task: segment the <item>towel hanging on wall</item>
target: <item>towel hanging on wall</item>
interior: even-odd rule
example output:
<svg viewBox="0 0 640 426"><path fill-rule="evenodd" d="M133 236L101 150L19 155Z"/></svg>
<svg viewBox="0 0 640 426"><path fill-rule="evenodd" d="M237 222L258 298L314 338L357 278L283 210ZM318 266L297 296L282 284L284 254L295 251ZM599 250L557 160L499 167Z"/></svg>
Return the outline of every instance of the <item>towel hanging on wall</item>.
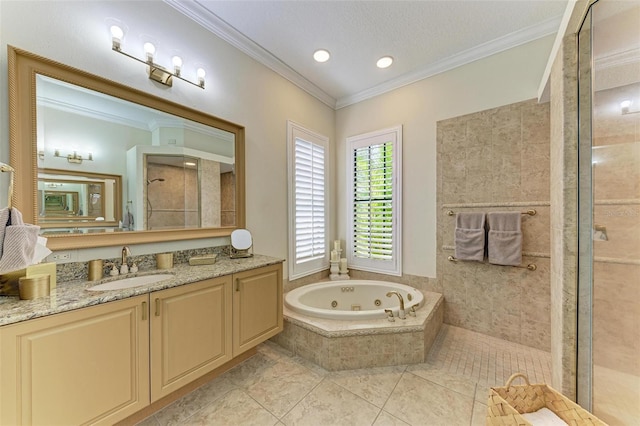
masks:
<svg viewBox="0 0 640 426"><path fill-rule="evenodd" d="M512 266L519 266L522 261L522 245L521 216L521 212L492 212L488 214L488 225L489 229L488 236L488 261L492 264Z"/></svg>
<svg viewBox="0 0 640 426"><path fill-rule="evenodd" d="M482 262L484 260L485 246L485 230L486 214L481 212L461 212L456 215L455 242L455 257L460 260L469 260Z"/></svg>

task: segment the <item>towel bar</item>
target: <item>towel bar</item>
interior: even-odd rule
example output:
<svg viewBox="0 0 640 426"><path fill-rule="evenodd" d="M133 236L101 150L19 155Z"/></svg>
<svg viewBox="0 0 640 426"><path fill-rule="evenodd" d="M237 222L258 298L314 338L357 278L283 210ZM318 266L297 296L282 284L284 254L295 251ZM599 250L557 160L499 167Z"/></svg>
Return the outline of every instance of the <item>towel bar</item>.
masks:
<svg viewBox="0 0 640 426"><path fill-rule="evenodd" d="M527 269L531 271L535 271L537 269L537 265L535 264L529 264L525 266L524 265L514 266L512 267ZM447 257L447 261L448 260L452 262L458 262L458 259L451 255Z"/></svg>
<svg viewBox="0 0 640 426"><path fill-rule="evenodd" d="M534 209L529 209L529 210L522 212L520 214L533 216L537 214L537 211ZM454 216L455 214L456 213L452 210L449 210L445 213L449 216Z"/></svg>
<svg viewBox="0 0 640 426"><path fill-rule="evenodd" d="M9 172L10 174L10 181L8 189L8 199L7 206L10 210L12 207L12 201L14 185L14 175L15 169L10 166L6 164L2 163L0 163L0 172Z"/></svg>

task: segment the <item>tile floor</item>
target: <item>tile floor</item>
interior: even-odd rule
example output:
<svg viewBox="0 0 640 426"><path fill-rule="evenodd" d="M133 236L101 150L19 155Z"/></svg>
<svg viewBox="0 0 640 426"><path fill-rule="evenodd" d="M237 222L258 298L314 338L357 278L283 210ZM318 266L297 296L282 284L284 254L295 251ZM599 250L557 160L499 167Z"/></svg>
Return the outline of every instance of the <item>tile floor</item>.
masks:
<svg viewBox="0 0 640 426"><path fill-rule="evenodd" d="M444 324L426 362L422 364L329 372L310 362L294 356L276 344L267 342L259 346L256 355L143 421L139 426L190 425L398 425L468 426L485 424L487 392L490 386L501 386L513 372L526 372L531 382L550 382L550 354L545 352Z"/></svg>

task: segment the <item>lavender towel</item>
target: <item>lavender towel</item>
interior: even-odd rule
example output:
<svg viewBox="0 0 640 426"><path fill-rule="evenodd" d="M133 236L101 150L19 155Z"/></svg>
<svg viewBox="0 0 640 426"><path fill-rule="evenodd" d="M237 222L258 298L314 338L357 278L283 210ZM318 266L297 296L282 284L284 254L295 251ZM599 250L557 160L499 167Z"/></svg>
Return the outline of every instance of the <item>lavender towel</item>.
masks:
<svg viewBox="0 0 640 426"><path fill-rule="evenodd" d="M484 260L485 238L485 225L486 217L485 213L458 213L456 216L455 241L455 257L460 260L470 260L482 262Z"/></svg>
<svg viewBox="0 0 640 426"><path fill-rule="evenodd" d="M0 244L1 248L0 257L0 273L4 273L13 271L23 269L32 264L36 248L39 226L24 224L21 213L15 208L10 209L1 209L0 214Z"/></svg>
<svg viewBox="0 0 640 426"><path fill-rule="evenodd" d="M488 225L489 229L488 238L488 257L489 263L500 265L515 266L519 266L522 262L522 244L521 221L521 212L493 212L488 214Z"/></svg>

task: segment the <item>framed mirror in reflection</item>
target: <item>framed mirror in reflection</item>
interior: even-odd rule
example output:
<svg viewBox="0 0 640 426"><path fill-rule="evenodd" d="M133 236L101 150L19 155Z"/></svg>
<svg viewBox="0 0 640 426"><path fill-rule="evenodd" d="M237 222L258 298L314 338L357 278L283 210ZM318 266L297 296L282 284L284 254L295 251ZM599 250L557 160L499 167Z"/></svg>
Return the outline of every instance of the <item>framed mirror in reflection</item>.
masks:
<svg viewBox="0 0 640 426"><path fill-rule="evenodd" d="M97 231L101 229L115 229L121 227L122 215L122 189L121 176L95 173L52 169L39 169L37 187L38 223L42 229L43 234L63 233L72 230L77 233L86 228Z"/></svg>
<svg viewBox="0 0 640 426"><path fill-rule="evenodd" d="M244 226L244 128L208 115L15 48L9 47L10 145L13 166L19 173L13 202L23 213L25 220L38 224L50 239L49 247L53 249L99 246L222 236L228 236L234 228ZM37 175L31 175L31 170L37 170Z"/></svg>

